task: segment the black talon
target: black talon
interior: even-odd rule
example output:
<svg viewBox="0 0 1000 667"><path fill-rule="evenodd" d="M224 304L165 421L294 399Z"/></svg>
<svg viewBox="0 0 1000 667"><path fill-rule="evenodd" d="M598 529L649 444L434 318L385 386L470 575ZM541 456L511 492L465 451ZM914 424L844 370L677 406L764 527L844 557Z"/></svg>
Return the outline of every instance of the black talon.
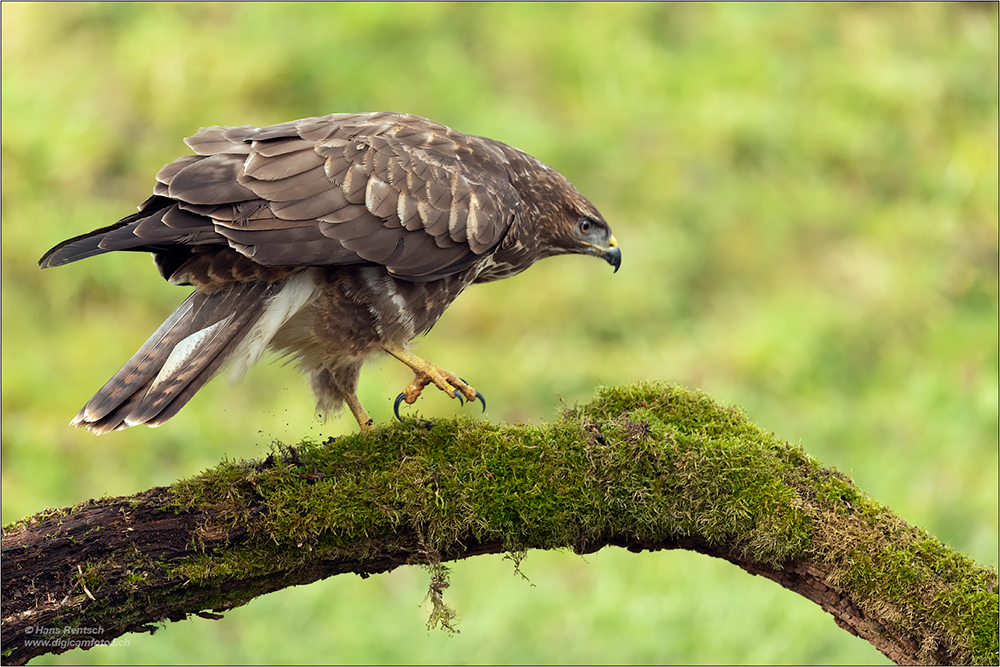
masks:
<svg viewBox="0 0 1000 667"><path fill-rule="evenodd" d="M394 414L398 421L404 422L399 413L399 406L406 398L404 393L400 393L397 397L394 404Z"/></svg>
<svg viewBox="0 0 1000 667"><path fill-rule="evenodd" d="M486 404L484 396L478 391L476 391L475 399L480 401L483 407L482 412L485 413L486 408ZM468 386L468 382L464 380L464 378L459 377L460 380Z"/></svg>

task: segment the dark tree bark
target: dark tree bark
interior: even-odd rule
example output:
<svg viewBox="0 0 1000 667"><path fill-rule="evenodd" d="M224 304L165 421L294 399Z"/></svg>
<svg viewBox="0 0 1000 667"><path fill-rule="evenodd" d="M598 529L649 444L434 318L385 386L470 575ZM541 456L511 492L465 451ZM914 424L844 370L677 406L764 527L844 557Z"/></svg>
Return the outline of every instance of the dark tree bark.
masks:
<svg viewBox="0 0 1000 667"><path fill-rule="evenodd" d="M736 410L720 407L705 396L657 384L605 390L593 403L567 413L562 421L539 428L449 420L390 426L320 445L306 443L273 453L267 460L224 464L193 479L123 498L104 499L41 513L6 527L3 537L2 646L4 661L20 665L33 657L153 629L155 623L198 615L212 617L269 592L347 572L367 575L418 562L432 567L432 621L447 628L452 615L443 601L447 561L487 553L568 547L585 554L612 545L635 551L684 548L727 560L815 601L847 631L864 638L897 663L995 663L997 658L997 572L978 566L869 499L838 472L824 468L796 448L756 429Z"/></svg>

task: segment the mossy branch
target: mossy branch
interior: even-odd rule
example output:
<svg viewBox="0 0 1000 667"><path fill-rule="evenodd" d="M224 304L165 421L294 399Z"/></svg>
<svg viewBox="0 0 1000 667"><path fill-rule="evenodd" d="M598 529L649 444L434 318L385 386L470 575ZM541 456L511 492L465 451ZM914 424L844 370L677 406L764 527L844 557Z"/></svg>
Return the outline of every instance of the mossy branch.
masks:
<svg viewBox="0 0 1000 667"><path fill-rule="evenodd" d="M997 664L997 571L981 567L867 497L839 472L823 467L796 447L754 427L738 409L722 407L703 394L655 383L602 390L593 403L568 411L560 422L540 426L498 425L461 419L386 425L368 434L280 449L263 461L225 462L197 477L130 497L103 499L41 513L3 528L2 647L4 660L19 665L35 656L154 628L157 623L232 609L268 592L350 571L365 576L407 564L431 565L434 619L447 626L451 617L441 598L447 584L445 562L478 554L564 548L584 554L613 544L634 551L682 548L729 560L753 574L763 575L823 606L843 629L865 638L896 663Z"/></svg>

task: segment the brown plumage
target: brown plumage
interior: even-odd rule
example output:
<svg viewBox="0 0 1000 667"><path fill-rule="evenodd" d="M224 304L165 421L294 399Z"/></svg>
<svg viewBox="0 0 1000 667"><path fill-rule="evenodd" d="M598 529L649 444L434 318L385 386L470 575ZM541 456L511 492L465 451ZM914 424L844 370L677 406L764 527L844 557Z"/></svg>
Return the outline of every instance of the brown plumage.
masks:
<svg viewBox="0 0 1000 667"><path fill-rule="evenodd" d="M112 379L85 406L72 422L100 434L138 424L159 425L171 417L227 362L236 378L247 371L268 347L293 356L312 383L322 413L337 409L346 402L364 431L372 424L355 393L361 365L368 356L385 350L411 367L416 377L396 401L414 402L424 386L433 383L452 397L481 398L480 394L460 378L406 351L411 339L429 330L454 299L470 284L508 277L551 255L571 253L596 255L618 268L621 251L600 213L563 176L522 151L491 139L466 135L421 117L394 113L330 114L266 127L205 128L185 141L196 154L179 158L158 171L154 193L135 213L112 225L58 244L39 263L44 269L114 250L151 252L161 275L173 284L194 286L195 290Z"/></svg>

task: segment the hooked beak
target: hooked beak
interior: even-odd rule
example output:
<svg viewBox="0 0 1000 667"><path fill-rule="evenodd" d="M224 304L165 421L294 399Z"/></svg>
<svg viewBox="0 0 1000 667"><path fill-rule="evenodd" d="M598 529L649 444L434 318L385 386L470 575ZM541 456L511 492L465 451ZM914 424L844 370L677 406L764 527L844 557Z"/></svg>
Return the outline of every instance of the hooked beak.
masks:
<svg viewBox="0 0 1000 667"><path fill-rule="evenodd" d="M614 269L615 274L618 270L621 263L621 252L615 237L612 235L609 240L607 248L604 251L602 256Z"/></svg>

